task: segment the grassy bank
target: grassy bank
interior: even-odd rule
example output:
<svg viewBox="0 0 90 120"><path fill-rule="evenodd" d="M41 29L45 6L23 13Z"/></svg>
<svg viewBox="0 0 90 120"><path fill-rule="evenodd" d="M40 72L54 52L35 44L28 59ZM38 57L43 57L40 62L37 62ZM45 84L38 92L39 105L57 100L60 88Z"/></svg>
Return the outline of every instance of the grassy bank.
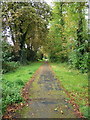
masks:
<svg viewBox="0 0 90 120"><path fill-rule="evenodd" d="M10 104L14 103L18 103L24 100L23 99L21 96L21 92L20 94L22 88L25 84L28 80L29 81L32 76L35 72L40 66L42 63L35 62L37 63L30 63L30 64L25 66L21 66L14 72L7 73L3 75L2 82L2 88L3 86L2 93L2 109L4 113L5 110L7 105Z"/></svg>
<svg viewBox="0 0 90 120"><path fill-rule="evenodd" d="M65 64L55 63L51 63L52 69L54 70L57 77L61 82L61 83L66 90L70 93L70 95L75 101L79 106L79 108L81 112L86 117L88 117L88 78L87 74L83 74L81 73L77 70L76 70L69 68L69 66Z"/></svg>

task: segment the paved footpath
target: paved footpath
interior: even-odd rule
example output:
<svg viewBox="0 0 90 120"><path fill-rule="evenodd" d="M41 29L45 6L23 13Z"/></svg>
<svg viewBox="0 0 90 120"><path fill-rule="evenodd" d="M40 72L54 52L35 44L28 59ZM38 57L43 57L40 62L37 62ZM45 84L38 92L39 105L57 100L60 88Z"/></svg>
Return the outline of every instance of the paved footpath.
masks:
<svg viewBox="0 0 90 120"><path fill-rule="evenodd" d="M77 118L77 117L74 112L73 108L71 104L66 102L67 96L64 91L63 88L60 87L60 83L58 83L58 81L53 74L48 64L47 63L43 65L42 66L39 71L38 76L37 74L33 82L30 86L29 93L30 91L30 100L28 100L28 105L27 105L20 110L16 112L15 116L13 117L20 118Z"/></svg>

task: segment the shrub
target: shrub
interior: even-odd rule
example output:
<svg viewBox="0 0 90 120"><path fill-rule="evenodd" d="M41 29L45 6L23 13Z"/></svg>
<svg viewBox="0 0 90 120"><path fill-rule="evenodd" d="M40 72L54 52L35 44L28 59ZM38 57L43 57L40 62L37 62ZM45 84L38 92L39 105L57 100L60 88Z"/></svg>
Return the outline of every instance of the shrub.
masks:
<svg viewBox="0 0 90 120"><path fill-rule="evenodd" d="M78 54L79 58L77 56L76 51L73 51L69 56L69 60L68 61L71 67L79 69L82 73L87 72L88 68L87 70L88 66L87 68L88 60L87 62L88 58L88 53L87 52L83 54L85 55L81 56L79 55L81 54Z"/></svg>
<svg viewBox="0 0 90 120"><path fill-rule="evenodd" d="M5 73L9 72L14 71L20 66L19 62L3 62L2 65L3 73Z"/></svg>
<svg viewBox="0 0 90 120"><path fill-rule="evenodd" d="M7 106L8 105L14 103L18 103L24 100L23 99L21 96L20 91L20 90L22 86L17 85L17 82L13 82L9 81L3 79L2 82L2 111L4 112ZM20 82L20 81L19 80L19 82Z"/></svg>

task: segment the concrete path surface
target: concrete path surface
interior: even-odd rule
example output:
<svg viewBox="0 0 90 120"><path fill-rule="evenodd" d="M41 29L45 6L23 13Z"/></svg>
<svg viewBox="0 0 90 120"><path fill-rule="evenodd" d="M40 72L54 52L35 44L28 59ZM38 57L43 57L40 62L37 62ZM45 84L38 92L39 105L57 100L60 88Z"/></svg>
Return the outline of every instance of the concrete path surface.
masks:
<svg viewBox="0 0 90 120"><path fill-rule="evenodd" d="M45 64L43 64L39 71L38 75L34 77L36 78L34 79L33 83L30 86L29 92L30 96L30 100L28 100L28 104L20 110L18 110L15 114L14 118L77 118L77 117L74 112L72 105L66 101L67 97L67 96L64 91L63 88L61 88L59 81L56 79L49 66L46 62Z"/></svg>

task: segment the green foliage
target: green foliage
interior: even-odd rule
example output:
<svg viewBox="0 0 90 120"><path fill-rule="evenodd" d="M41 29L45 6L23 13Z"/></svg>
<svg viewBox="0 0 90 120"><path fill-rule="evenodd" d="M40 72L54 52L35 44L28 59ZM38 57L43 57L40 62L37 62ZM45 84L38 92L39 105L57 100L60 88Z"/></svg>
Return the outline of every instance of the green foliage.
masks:
<svg viewBox="0 0 90 120"><path fill-rule="evenodd" d="M24 85L24 84L23 80L19 79L16 79L15 83L18 85Z"/></svg>
<svg viewBox="0 0 90 120"><path fill-rule="evenodd" d="M87 72L87 68L88 50L88 33L87 20L85 19L86 11L86 6L84 2L76 3L69 3L55 2L54 4L52 18L53 18L51 22L50 20L50 28L45 45L46 45L45 49L49 56L51 61L66 62L68 62L70 65L71 66L75 68L80 69L81 72Z"/></svg>
<svg viewBox="0 0 90 120"><path fill-rule="evenodd" d="M90 107L89 109L88 106L81 106L80 110L84 115L87 119L88 118L90 117L89 112Z"/></svg>
<svg viewBox="0 0 90 120"><path fill-rule="evenodd" d="M88 68L87 70L88 66L87 67L88 60L87 62L88 58L88 53L85 53L82 57L81 64L79 66L80 70L82 73L87 72L88 72Z"/></svg>
<svg viewBox="0 0 90 120"><path fill-rule="evenodd" d="M78 68L82 73L87 72L88 72L88 70L87 67L88 69L87 63L88 65L88 60L87 62L88 58L88 52L85 52L82 57L82 54L81 56L78 50L76 52L75 50L71 52L69 56L69 61L68 62L70 66L74 68ZM77 56L78 54L79 58Z"/></svg>
<svg viewBox="0 0 90 120"><path fill-rule="evenodd" d="M12 72L16 70L20 65L19 62L4 62L3 61L2 66L3 73Z"/></svg>
<svg viewBox="0 0 90 120"><path fill-rule="evenodd" d="M4 41L2 41L2 55L3 61L2 59L3 62L7 61L11 61L13 57L12 52L13 52L13 48L12 47L8 42Z"/></svg>
<svg viewBox="0 0 90 120"><path fill-rule="evenodd" d="M37 54L37 58L38 60L42 60L43 58L43 52L42 51L38 51Z"/></svg>
<svg viewBox="0 0 90 120"><path fill-rule="evenodd" d="M40 47L44 45L43 44L45 40L46 36L48 32L48 27L47 29L48 24L51 14L51 9L47 3L43 2L36 2L32 1L28 2L9 2L3 2L2 5L2 27L4 32L3 36L5 40L5 37L7 41L7 37L5 33L6 33L8 27L10 30L10 34L12 42L13 42L14 56L19 56L19 59L22 64L26 63L27 59L30 60L27 54L29 50L30 55L31 54L36 54ZM31 60L36 59L36 56L32 56L35 57ZM26 48L27 45L27 50Z"/></svg>
<svg viewBox="0 0 90 120"><path fill-rule="evenodd" d="M4 41L2 41L2 69L3 73L14 71L20 66L19 62L17 62L13 61L14 57L13 52L13 47L8 43Z"/></svg>
<svg viewBox="0 0 90 120"><path fill-rule="evenodd" d="M76 51L72 51L69 56L69 61L68 61L70 65L71 66L75 68L77 63L77 60Z"/></svg>
<svg viewBox="0 0 90 120"><path fill-rule="evenodd" d="M3 79L2 82L2 89L3 87L2 92L2 109L3 113L5 109L6 109L7 105L14 103L18 103L24 100L23 99L23 97L22 99L20 92L20 88L23 86L19 86L19 85L23 85L21 84L18 85L17 83L17 82L13 82ZM18 84L19 83L22 82L18 80Z"/></svg>

